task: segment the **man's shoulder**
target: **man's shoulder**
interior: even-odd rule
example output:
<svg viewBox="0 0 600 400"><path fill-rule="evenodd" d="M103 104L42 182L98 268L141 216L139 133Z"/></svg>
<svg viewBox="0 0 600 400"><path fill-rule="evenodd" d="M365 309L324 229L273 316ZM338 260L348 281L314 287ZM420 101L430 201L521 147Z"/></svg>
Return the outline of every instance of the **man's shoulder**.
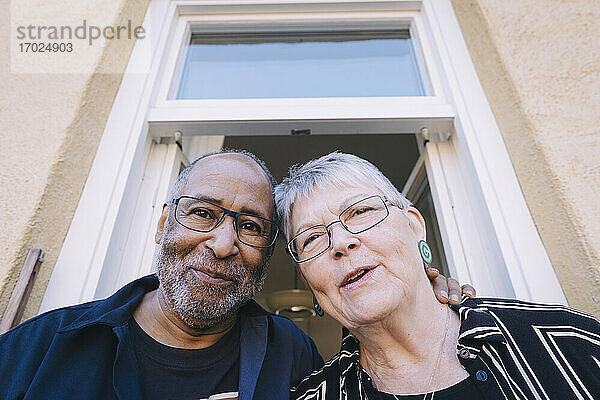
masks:
<svg viewBox="0 0 600 400"><path fill-rule="evenodd" d="M135 308L136 304L146 291L150 290L156 283L154 276L148 276L136 280L126 285L114 294L106 299L95 300L59 308L48 311L32 318L15 327L0 337L5 339L10 336L30 334L38 330L46 336L59 333L65 330L74 329L91 324L98 321L117 324L130 313L131 309ZM120 309L128 305L127 309Z"/></svg>
<svg viewBox="0 0 600 400"><path fill-rule="evenodd" d="M463 304L470 309L481 311L486 313L498 321L509 324L537 324L558 325L582 327L599 330L600 328L600 321L594 316L561 304L540 303L506 298L476 298L467 300Z"/></svg>
<svg viewBox="0 0 600 400"><path fill-rule="evenodd" d="M79 318L85 313L89 311L97 302L105 300L97 300L88 302L59 308L48 311L25 321L5 333L2 337L29 332L33 330L41 330L47 333L60 331L62 327L67 326L71 323Z"/></svg>
<svg viewBox="0 0 600 400"><path fill-rule="evenodd" d="M277 329L288 333L295 336L298 335L302 336L306 336L302 330L295 324L292 321L285 317L271 313L267 313L268 317L272 322L273 326Z"/></svg>
<svg viewBox="0 0 600 400"><path fill-rule="evenodd" d="M95 301L61 308L49 311L26 321L0 336L0 351L3 355L0 359L0 373L10 370L13 376L29 377L42 364L50 348L60 349L61 354L73 353L77 350L72 347L72 343L59 340L67 337L62 335L66 328L94 307ZM56 347L56 343L64 344ZM30 378L22 378L26 381Z"/></svg>

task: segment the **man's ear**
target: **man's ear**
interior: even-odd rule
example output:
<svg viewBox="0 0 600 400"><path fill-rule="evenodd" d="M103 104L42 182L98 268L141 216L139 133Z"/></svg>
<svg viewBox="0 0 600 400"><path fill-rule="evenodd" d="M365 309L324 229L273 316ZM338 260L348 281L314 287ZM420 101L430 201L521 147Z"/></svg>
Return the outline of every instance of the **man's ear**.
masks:
<svg viewBox="0 0 600 400"><path fill-rule="evenodd" d="M164 226L167 218L168 216L169 209L169 205L165 203L163 206L162 213L158 221L157 228L155 236L155 243L160 244L164 230Z"/></svg>
<svg viewBox="0 0 600 400"><path fill-rule="evenodd" d="M420 213L417 209L411 206L407 210L407 217L409 220L409 226L415 233L420 239L425 240L426 238L426 227L424 219Z"/></svg>

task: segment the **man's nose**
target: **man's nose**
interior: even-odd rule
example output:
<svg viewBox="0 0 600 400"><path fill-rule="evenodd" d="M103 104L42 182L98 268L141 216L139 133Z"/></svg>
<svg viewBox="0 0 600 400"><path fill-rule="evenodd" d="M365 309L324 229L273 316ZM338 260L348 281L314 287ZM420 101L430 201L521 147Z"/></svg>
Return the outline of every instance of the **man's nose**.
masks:
<svg viewBox="0 0 600 400"><path fill-rule="evenodd" d="M331 247L332 254L334 258L339 258L350 254L350 251L357 250L360 246L360 241L355 233L354 235L348 231L340 224L334 224L329 227L329 233L331 236Z"/></svg>
<svg viewBox="0 0 600 400"><path fill-rule="evenodd" d="M233 255L237 255L239 252L238 238L234 224L235 219L231 216L225 216L224 220L214 229L208 233L210 237L205 243L208 248L212 250L216 258L225 258Z"/></svg>

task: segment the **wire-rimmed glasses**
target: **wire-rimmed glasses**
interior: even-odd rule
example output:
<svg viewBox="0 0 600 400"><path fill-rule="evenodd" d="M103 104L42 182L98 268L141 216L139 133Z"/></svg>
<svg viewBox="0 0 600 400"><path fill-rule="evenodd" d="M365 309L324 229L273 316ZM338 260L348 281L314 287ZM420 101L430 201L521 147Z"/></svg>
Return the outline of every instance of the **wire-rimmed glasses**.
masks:
<svg viewBox="0 0 600 400"><path fill-rule="evenodd" d="M339 222L345 230L353 234L358 234L370 229L384 220L389 214L389 210L386 204L389 200L385 196L373 195L354 203L342 211L337 219L326 225L316 225L303 230L294 236L287 244L288 251L294 260L298 263L306 262L317 257L329 249L331 245L331 236L330 227L335 223Z"/></svg>
<svg viewBox="0 0 600 400"><path fill-rule="evenodd" d="M176 199L172 199L171 203L175 205L175 220L183 226L191 230L204 233L209 232L216 228L222 221L227 214L234 218L234 225L238 239L243 243L249 246L259 248L267 248L272 246L275 242L279 229L278 225L274 221L256 215L232 211L207 201L189 196L182 196Z"/></svg>

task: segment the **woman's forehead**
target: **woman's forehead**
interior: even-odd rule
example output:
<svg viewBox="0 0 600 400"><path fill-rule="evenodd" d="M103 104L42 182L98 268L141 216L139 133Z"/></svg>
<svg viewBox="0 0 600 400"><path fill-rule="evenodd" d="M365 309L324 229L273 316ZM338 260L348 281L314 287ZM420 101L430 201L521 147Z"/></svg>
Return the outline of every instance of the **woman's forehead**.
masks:
<svg viewBox="0 0 600 400"><path fill-rule="evenodd" d="M383 192L373 184L358 182L343 185L337 184L327 183L316 185L306 194L299 197L292 205L290 216L291 222L295 225L304 221L297 221L298 218L303 219L310 217L317 217L321 214L332 214L337 215L341 212L348 206L362 199L376 194L383 195Z"/></svg>

